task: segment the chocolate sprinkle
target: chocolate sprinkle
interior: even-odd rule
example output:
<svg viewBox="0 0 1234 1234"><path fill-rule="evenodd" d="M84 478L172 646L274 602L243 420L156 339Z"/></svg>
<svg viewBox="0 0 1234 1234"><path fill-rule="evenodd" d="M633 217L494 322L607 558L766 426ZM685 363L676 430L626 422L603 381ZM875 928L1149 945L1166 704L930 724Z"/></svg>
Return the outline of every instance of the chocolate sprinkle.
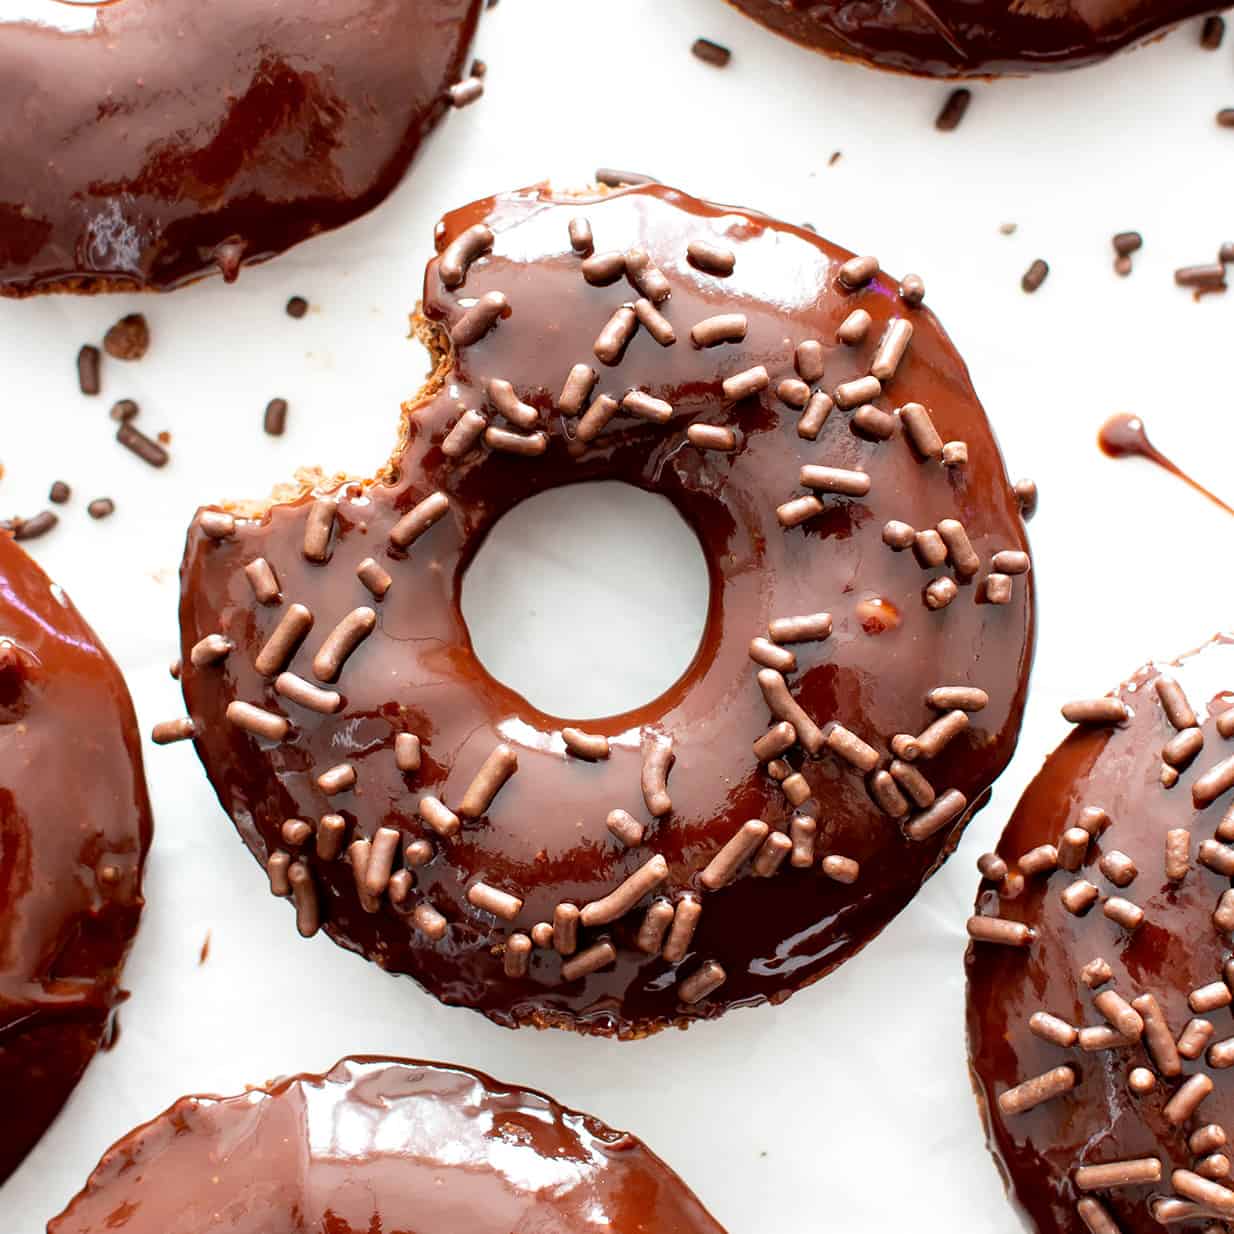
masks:
<svg viewBox="0 0 1234 1234"><path fill-rule="evenodd" d="M691 49L693 55L697 58L712 66L722 68L727 66L731 59L732 52L726 47L703 37L699 37L693 43Z"/></svg>
<svg viewBox="0 0 1234 1234"><path fill-rule="evenodd" d="M948 96L935 121L935 128L940 131L947 132L954 131L961 123L970 104L972 95L970 90L966 88L956 88Z"/></svg>
<svg viewBox="0 0 1234 1234"><path fill-rule="evenodd" d="M1039 289L1046 279L1049 272L1049 265L1042 259L1035 259L1021 278L1021 288L1027 293L1032 293Z"/></svg>
<svg viewBox="0 0 1234 1234"><path fill-rule="evenodd" d="M84 395L95 396L101 392L101 351L94 345L82 345L77 356L77 373L80 392Z"/></svg>
<svg viewBox="0 0 1234 1234"><path fill-rule="evenodd" d="M168 451L156 441L148 437L126 420L120 424L116 433L116 440L123 446L145 462L154 467L160 468L166 465L170 458Z"/></svg>

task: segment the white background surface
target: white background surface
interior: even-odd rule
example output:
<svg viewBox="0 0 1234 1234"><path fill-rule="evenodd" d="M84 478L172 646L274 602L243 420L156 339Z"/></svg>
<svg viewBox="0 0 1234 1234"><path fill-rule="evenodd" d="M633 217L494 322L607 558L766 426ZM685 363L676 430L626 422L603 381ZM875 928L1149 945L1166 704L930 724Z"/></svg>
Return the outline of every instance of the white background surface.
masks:
<svg viewBox="0 0 1234 1234"><path fill-rule="evenodd" d="M490 64L487 98L449 119L401 190L371 217L223 286L217 281L166 297L0 303L0 515L35 513L56 477L75 488L58 530L30 547L104 637L128 675L143 730L183 709L166 667L176 652L176 573L185 525L201 501L259 495L304 462L370 472L393 446L398 404L419 385L425 358L405 332L438 214L480 195L551 176L564 185L586 181L597 164L645 170L696 194L814 223L828 237L927 279L928 299L967 358L1014 475L1035 476L1043 501L1032 531L1042 627L1029 714L1016 760L948 866L864 955L782 1007L732 1013L717 1023L631 1045L495 1028L478 1015L450 1009L318 938L304 944L220 809L190 747L147 751L158 830L118 1048L96 1060L62 1118L0 1195L0 1234L34 1234L73 1195L107 1144L187 1091L233 1091L283 1072L325 1068L346 1052L386 1052L457 1061L536 1087L639 1134L686 1178L732 1234L900 1229L909 1195L915 1233L1017 1228L984 1149L964 1066L962 952L978 854L992 845L1020 790L1064 731L1057 707L1069 697L1104 691L1148 657L1182 652L1234 620L1234 520L1147 464L1104 460L1093 441L1101 420L1118 409L1143 414L1158 445L1233 500L1232 296L1196 302L1170 282L1174 266L1209 260L1229 232L1234 136L1213 124L1215 110L1234 103L1234 38L1215 54L1199 50L1195 23L1155 47L1082 72L979 87L961 130L940 135L931 123L949 88L827 62L779 40L714 0L506 0L484 19L477 50ZM569 581L603 611L606 575L552 564L553 528L544 527L521 571L526 590L493 615L497 630L560 603ZM109 364L100 400L76 393L74 354L123 312L143 309L156 341L141 365ZM155 473L111 441L110 402L138 398L144 430L172 432L172 466ZM1146 237L1129 280L1112 275L1109 235L1131 227ZM734 48L734 63L720 72L690 57L691 40L704 34ZM286 437L264 438L260 412L274 394L292 403ZM621 706L622 664L588 660L598 689ZM678 558L634 527L608 539L650 543L671 585ZM1053 271L1035 297L1020 292L1019 275L1039 255ZM85 501L106 493L120 508L103 524L86 518ZM289 294L307 295L314 311L298 323L282 313Z"/></svg>

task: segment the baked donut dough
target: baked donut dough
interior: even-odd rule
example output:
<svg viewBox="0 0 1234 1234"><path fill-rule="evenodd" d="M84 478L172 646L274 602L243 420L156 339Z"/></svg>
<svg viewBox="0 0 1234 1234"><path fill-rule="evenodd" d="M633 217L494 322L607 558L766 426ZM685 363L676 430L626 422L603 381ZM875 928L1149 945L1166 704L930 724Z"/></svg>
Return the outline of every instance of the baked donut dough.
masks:
<svg viewBox="0 0 1234 1234"><path fill-rule="evenodd" d="M327 483L261 512L203 510L190 531L182 571L183 687L199 753L223 805L279 893L292 895L304 934L322 927L339 943L505 1025L557 1025L623 1037L788 996L854 954L902 908L949 851L1015 746L1033 642L1033 603L1021 510L963 364L908 278L902 290L876 267L799 228L652 185L607 194L561 195L541 187L480 201L443 220L416 325L438 360L431 382L406 410L400 447L374 483ZM545 715L486 673L472 650L458 604L462 574L490 527L518 502L547 488L614 479L666 496L698 535L712 580L708 623L695 658L679 682L641 709L597 721Z"/></svg>
<svg viewBox="0 0 1234 1234"><path fill-rule="evenodd" d="M510 1087L465 1069L382 1058L349 1058L323 1076L297 1075L231 1098L187 1097L113 1146L68 1209L49 1224L48 1234L194 1234L223 1226L231 1234L260 1234L293 1229L311 1234L369 1234L373 1231L412 1231L418 1234L588 1234L600 1228L613 1234L724 1234L679 1177L636 1138L560 1106L542 1094Z"/></svg>
<svg viewBox="0 0 1234 1234"><path fill-rule="evenodd" d="M1225 7L1210 0L1113 0L1109 3L1093 3L1082 0L1024 0L1009 4L1001 0L888 0L877 4L856 0L729 0L735 7L797 42L831 55L915 74L946 77L976 77L1076 67L1098 61L1125 47L1159 36L1182 20Z"/></svg>
<svg viewBox="0 0 1234 1234"><path fill-rule="evenodd" d="M379 204L398 183L423 139L441 118L462 75L482 0L111 0L97 5L43 0L4 0L0 25L0 295L21 296L39 292L169 290L218 270L231 281L243 266L266 260L309 237L349 221Z"/></svg>
<svg viewBox="0 0 1234 1234"><path fill-rule="evenodd" d="M117 984L142 908L141 875L151 836L151 818L133 709L120 672L65 595L6 534L0 534L0 1095L0 1183L13 1172L53 1120L111 1027L122 995Z"/></svg>
<svg viewBox="0 0 1234 1234"><path fill-rule="evenodd" d="M1064 713L1081 723L1053 754L1023 796L993 856L987 855L967 959L969 1048L973 1078L992 1151L1018 1210L1036 1234L1160 1234L1215 1234L1234 1221L1234 1183L1229 1136L1234 1130L1234 1024L1231 1020L1234 841L1234 639L1220 637L1176 663L1143 667L1110 697L1070 705Z"/></svg>

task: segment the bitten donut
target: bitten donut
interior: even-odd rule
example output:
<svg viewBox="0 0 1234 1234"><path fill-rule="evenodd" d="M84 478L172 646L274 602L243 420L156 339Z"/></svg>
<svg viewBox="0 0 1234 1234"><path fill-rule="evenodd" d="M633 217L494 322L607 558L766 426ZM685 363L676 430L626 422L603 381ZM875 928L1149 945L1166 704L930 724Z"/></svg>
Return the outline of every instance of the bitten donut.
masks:
<svg viewBox="0 0 1234 1234"><path fill-rule="evenodd" d="M976 77L1076 67L1098 61L1125 47L1159 36L1186 18L1225 7L1213 0L1117 0L1109 4L1087 4L1079 0L1029 0L1011 5L998 0L887 0L879 5L856 0L728 0L732 5L769 27L803 45L837 57L915 74L946 77Z"/></svg>
<svg viewBox="0 0 1234 1234"><path fill-rule="evenodd" d="M377 205L397 185L418 148L451 103L472 97L480 82L462 76L482 0L287 0L278 4L248 0L110 0L98 3L63 3L59 0L5 0L0 24L0 295L19 296L51 291L166 291L216 271L234 281L241 267L268 259L315 234L346 223Z"/></svg>
<svg viewBox="0 0 1234 1234"><path fill-rule="evenodd" d="M1234 953L1234 638L1220 637L1177 663L1143 667L1111 696L1072 703L1063 712L1077 727L1052 755L1023 796L994 853L980 859L983 879L967 957L970 1066L991 1150L1020 1214L1035 1234L1161 1234L1220 1234L1234 1223L1234 1083L1225 1077L1234 1060Z"/></svg>
<svg viewBox="0 0 1234 1234"><path fill-rule="evenodd" d="M0 1095L0 1183L13 1172L53 1120L114 1023L122 965L135 932L142 907L141 875L151 836L151 820L133 708L120 672L65 595L8 536L0 533Z"/></svg>
<svg viewBox="0 0 1234 1234"><path fill-rule="evenodd" d="M613 1234L724 1234L679 1177L635 1137L565 1108L538 1092L515 1089L463 1068L360 1056L344 1060L323 1076L297 1075L231 1098L187 1097L113 1146L68 1209L48 1225L48 1234L191 1234L224 1226L232 1234L261 1234L290 1229L345 1234L413 1230L420 1234L588 1234L601 1228Z"/></svg>
<svg viewBox="0 0 1234 1234"><path fill-rule="evenodd" d="M374 482L325 483L265 509L203 510L190 530L182 571L183 688L198 751L223 805L307 935L322 927L339 943L505 1025L558 1025L623 1037L787 996L849 958L900 910L952 847L1015 746L1032 648L1033 590L1020 507L963 364L908 278L901 284L805 230L653 185L608 194L560 195L542 187L477 202L442 222L417 324L438 363L428 386L407 410L397 453ZM668 498L697 534L710 571L710 607L700 648L681 680L643 708L599 721L543 715L478 664L458 605L461 577L490 527L522 499L554 487L595 480L620 480ZM577 635L604 656L595 631Z"/></svg>

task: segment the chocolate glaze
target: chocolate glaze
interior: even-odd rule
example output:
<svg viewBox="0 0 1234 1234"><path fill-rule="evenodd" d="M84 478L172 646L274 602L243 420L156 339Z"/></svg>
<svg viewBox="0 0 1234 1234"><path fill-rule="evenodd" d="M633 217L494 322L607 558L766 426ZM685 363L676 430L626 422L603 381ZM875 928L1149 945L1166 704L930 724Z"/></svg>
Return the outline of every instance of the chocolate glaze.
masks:
<svg viewBox="0 0 1234 1234"><path fill-rule="evenodd" d="M559 1105L543 1094L502 1085L466 1069L391 1059L358 1057L343 1060L324 1076L298 1075L230 1098L187 1097L113 1146L65 1213L49 1222L48 1234L93 1234L104 1229L129 1234L189 1234L224 1225L230 1234L260 1234L291 1229L346 1234L415 1230L417 1234L504 1234L525 1230L543 1234L582 1234L602 1228L620 1234L724 1234L677 1175L637 1139Z"/></svg>
<svg viewBox="0 0 1234 1234"><path fill-rule="evenodd" d="M704 899L702 919L686 960L675 967L632 946L648 900L611 926L583 931L581 947L607 935L617 947L616 964L563 985L558 954L536 950L528 977L506 978L500 953L508 933L550 920L559 901L583 905L606 894L658 852L669 861L668 897L699 887L699 872L746 819L784 829L793 811L750 749L772 720L746 651L774 617L831 610L836 629L828 641L798 644L790 689L819 724L840 721L885 752L891 734L920 731L933 718L924 695L938 684L980 684L991 698L970 729L923 769L940 791L954 785L976 806L1013 752L1033 645L1032 580L1019 577L1010 605L980 604L981 581L964 584L950 609L929 613L921 595L933 573L881 543L883 521L895 517L925 528L951 515L964 520L986 568L994 550L1025 547L1024 529L992 435L961 360L928 310L907 308L883 274L857 293L839 287L836 269L850 255L799 228L653 186L568 199L538 188L480 201L445 218L438 249L482 219L496 232L495 252L473 264L462 288L445 290L434 259L426 272L423 331L452 326L477 296L502 289L512 311L484 340L443 357L427 395L409 408L392 468L380 483L347 485L325 498L338 506L328 565L308 562L301 551L312 495L277 505L221 542L192 527L182 568L183 686L200 756L223 805L259 861L278 849L283 820L343 813L351 841L386 825L434 840L436 860L417 871L417 892L450 921L444 940L433 943L388 905L364 913L347 862L307 856L330 937L397 973L409 973L445 1002L474 1007L505 1026L535 1022L631 1036L739 1006L781 1001L857 952L903 907L958 840L963 822L916 843L874 807L860 774L834 756L787 755L814 793L802 809L820 819L817 852L858 859L862 874L851 887L786 863L772 879L744 874ZM711 573L710 606L702 642L685 675L660 697L625 715L584 721L545 715L488 674L474 656L459 606L462 575L488 530L511 507L539 491L595 479L620 480L669 498L698 536ZM941 435L968 441L970 465L952 470L918 459L900 432L884 443L860 439L837 408L815 442L797 436L798 414L775 397L800 340L823 339L827 389L865 373L887 321L908 315L917 331L882 406L917 398L931 407ZM254 667L254 656L291 602L309 606L316 624L290 667L311 680L313 653L338 620L360 604L378 609L378 626L341 672L342 712L325 718L281 699ZM668 278L677 344L664 348L640 330L617 368L598 363L591 348L603 324L633 294L625 280L603 288L585 283L566 233L575 215L589 218L598 251L643 247ZM551 440L540 459L477 450L452 464L440 445L464 408L484 408L490 378L505 378L538 412ZM636 384L674 404L673 422L658 426L621 414L589 448L573 439L576 423L553 410L567 373L581 361L600 373L597 391L621 395ZM520 764L485 818L442 843L415 817L419 796L432 793L454 808L498 741L514 747ZM868 467L873 489L866 500L827 497L825 513L786 532L775 507L795 494L802 462ZM672 814L653 821L639 791L644 729L673 735ZM450 497L450 513L405 552L388 549L388 530L402 513L438 488ZM275 746L228 725L224 711L235 698L287 714L295 727ZM746 342L697 351L688 334L700 318L735 309L748 315ZM734 275L719 279L686 263L686 244L701 237L724 242L737 254ZM510 926L468 904L466 890L477 878L526 901ZM734 406L720 396L720 380L757 362L768 366L771 388ZM572 723L611 739L612 757L593 764L565 754L560 729ZM674 982L717 960L728 979L708 1000L680 1004ZM737 453L702 452L686 442L685 427L694 419L737 429ZM260 555L275 569L283 602L257 605L242 568ZM210 633L223 633L238 648L220 666L194 668L190 648ZM625 850L604 825L614 807L627 810L647 827L644 844ZM414 776L398 773L391 747L403 728L422 738L423 766ZM358 768L357 790L326 798L314 777L344 760ZM379 603L356 580L358 562L376 556L395 580ZM836 327L858 305L874 318L866 344L835 344Z"/></svg>
<svg viewBox="0 0 1234 1234"><path fill-rule="evenodd" d="M0 534L0 1094L0 1182L12 1172L50 1124L114 1023L121 967L137 927L141 906L141 871L151 835L151 820L132 705L120 672L67 598L8 537Z"/></svg>
<svg viewBox="0 0 1234 1234"><path fill-rule="evenodd" d="M1106 1023L1078 971L1099 956L1113 969L1106 985L1130 1001L1144 992L1155 995L1175 1037L1195 1014L1186 1001L1190 990L1219 980L1232 948L1211 920L1218 898L1232 883L1196 861L1197 850L1232 804L1229 792L1201 811L1193 807L1191 787L1200 775L1234 752L1234 743L1218 735L1214 717L1234 706L1234 639L1218 636L1201 651L1168 666L1147 665L1120 687L1118 694L1135 712L1129 723L1116 729L1076 729L1055 751L1023 795L997 849L1014 873L1018 856L1041 844L1055 844L1085 806L1101 806L1113 820L1076 872L1031 876L1021 896L1009 898L988 882L978 895L977 912L1031 924L1037 936L1028 949L973 942L966 955L970 1065L991 1149L1020 1215L1037 1234L1072 1234L1081 1229L1073 1173L1077 1166L1153 1155L1164 1163L1161 1184L1120 1187L1096 1194L1113 1215L1121 1234L1159 1234L1163 1228L1148 1211L1153 1197L1172 1195L1171 1171L1195 1168L1187 1137L1202 1124L1216 1123L1234 1132L1234 1085L1228 1072L1183 1059L1181 1077L1157 1077L1156 1088L1145 1097L1134 1096L1126 1080L1132 1067L1155 1067L1143 1044L1095 1053L1052 1045L1031 1034L1027 1024L1033 1012L1046 1011L1078 1026ZM1172 789L1161 785L1162 745L1174 735L1153 685L1162 672L1178 679L1202 725L1205 747ZM1081 918L1065 910L1058 894L1072 879L1081 877L1142 907L1145 920L1131 933L1104 917L1099 903ZM1027 1112L1004 1117L997 1104L998 1094L1030 1077L1067 1063L1080 1075L1074 1091ZM1175 1127L1163 1117L1163 1107L1182 1081L1196 1073L1207 1073L1217 1086L1188 1121ZM1164 871L1165 833L1180 828L1191 831L1190 868L1182 882L1169 883ZM1140 871L1129 887L1117 888L1097 867L1099 857L1116 849L1128 855ZM1217 1041L1234 1033L1229 1007L1207 1013ZM1212 1217L1168 1225L1179 1234L1198 1234L1211 1228Z"/></svg>
<svg viewBox="0 0 1234 1234"><path fill-rule="evenodd" d="M1099 430L1098 443L1102 452L1111 458L1143 458L1178 478L1226 512L1234 515L1234 509L1185 472L1172 460L1158 450L1148 437L1142 418L1124 413L1119 413L1109 418Z"/></svg>
<svg viewBox="0 0 1234 1234"><path fill-rule="evenodd" d="M115 0L97 5L45 0L5 0L0 24L0 294L23 295L41 291L169 290L219 269L227 276L371 210L397 185L418 147L448 107L447 88L461 76L482 0L296 0L276 6L242 0Z"/></svg>
<svg viewBox="0 0 1234 1234"><path fill-rule="evenodd" d="M875 5L862 0L728 0L732 5L794 41L835 56L920 75L948 77L973 77L1075 67L1097 61L1125 47L1154 37L1186 18L1226 7L1211 0L1117 0L1096 4L1078 0L1028 0L1012 5L999 0L889 0Z"/></svg>

